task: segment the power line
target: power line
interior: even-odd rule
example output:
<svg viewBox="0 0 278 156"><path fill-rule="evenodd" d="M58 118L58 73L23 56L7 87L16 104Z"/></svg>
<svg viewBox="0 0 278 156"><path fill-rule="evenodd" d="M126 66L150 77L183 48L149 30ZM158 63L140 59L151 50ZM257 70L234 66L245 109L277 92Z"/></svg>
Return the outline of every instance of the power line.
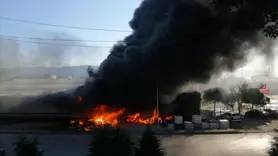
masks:
<svg viewBox="0 0 278 156"><path fill-rule="evenodd" d="M66 46L77 47L92 48L112 48L112 47L96 46L92 46L78 45L62 44L49 43L41 42L26 41L24 40L11 39L3 38L0 37L0 40L9 40L21 42L31 43L38 44L42 44L54 46Z"/></svg>
<svg viewBox="0 0 278 156"><path fill-rule="evenodd" d="M104 41L98 40L86 40L70 39L60 39L56 38L58 39L52 38L47 38L31 37L26 37L16 36L12 36L0 35L0 38L7 38L22 39L36 40L40 40L53 41L73 41L88 42L110 42L115 43L118 41L106 41L102 40Z"/></svg>
<svg viewBox="0 0 278 156"><path fill-rule="evenodd" d="M0 19L5 20L17 22L26 23L40 25L46 26L59 27L67 28L72 29L88 30L99 31L115 32L130 32L132 31L125 30L121 30L105 29L94 28L80 27L75 26L61 25L55 24L45 23L30 21L17 19L4 17L0 17Z"/></svg>

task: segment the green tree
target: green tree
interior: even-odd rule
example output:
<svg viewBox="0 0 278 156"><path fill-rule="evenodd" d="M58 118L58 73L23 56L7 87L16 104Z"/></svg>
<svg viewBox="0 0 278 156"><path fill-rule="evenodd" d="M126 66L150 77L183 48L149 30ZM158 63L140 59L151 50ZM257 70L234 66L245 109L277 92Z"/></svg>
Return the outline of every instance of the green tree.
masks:
<svg viewBox="0 0 278 156"><path fill-rule="evenodd" d="M130 156L132 155L133 145L132 141L128 136L126 133L119 129L101 128L95 131L89 148L89 152L88 156L109 156L113 155L122 156Z"/></svg>
<svg viewBox="0 0 278 156"><path fill-rule="evenodd" d="M164 156L165 154L162 148L161 149L160 141L155 135L153 131L152 131L150 127L148 127L143 134L139 142L138 146L135 151L135 156Z"/></svg>
<svg viewBox="0 0 278 156"><path fill-rule="evenodd" d="M224 95L224 99L223 100L224 104L230 107L231 107L232 111L234 111L234 108L237 102L237 95L235 94L235 90L234 88L230 88L230 92L228 92L228 93Z"/></svg>
<svg viewBox="0 0 278 156"><path fill-rule="evenodd" d="M276 133L273 137L271 141L271 146L268 151L268 155L271 156L278 156L278 132L276 132Z"/></svg>
<svg viewBox="0 0 278 156"><path fill-rule="evenodd" d="M261 106L265 105L266 104L268 99L265 96L258 88L248 88L245 93L246 94L242 97L242 101L245 103L248 103L252 105L252 109L253 111L254 105Z"/></svg>
<svg viewBox="0 0 278 156"><path fill-rule="evenodd" d="M231 86L230 91L229 93L232 98L232 102L234 99L238 105L238 112L241 113L242 106L243 102L243 100L242 100L246 94L246 90L247 90L249 85L247 84L249 83L244 82L234 87L232 87Z"/></svg>
<svg viewBox="0 0 278 156"><path fill-rule="evenodd" d="M205 90L204 93L203 99L207 102L213 103L214 109L214 117L216 114L215 109L216 111L216 106L217 102L223 102L224 98L224 91L222 89L218 88L210 88L212 89Z"/></svg>
<svg viewBox="0 0 278 156"><path fill-rule="evenodd" d="M265 97L265 101L267 103L265 104L270 103L270 98L269 97Z"/></svg>
<svg viewBox="0 0 278 156"><path fill-rule="evenodd" d="M38 148L38 144L39 146L40 144L37 139L38 138L30 139L29 139L25 137L19 137L19 139L14 143L15 147L14 149L16 156L43 156L43 154L44 152L39 150Z"/></svg>

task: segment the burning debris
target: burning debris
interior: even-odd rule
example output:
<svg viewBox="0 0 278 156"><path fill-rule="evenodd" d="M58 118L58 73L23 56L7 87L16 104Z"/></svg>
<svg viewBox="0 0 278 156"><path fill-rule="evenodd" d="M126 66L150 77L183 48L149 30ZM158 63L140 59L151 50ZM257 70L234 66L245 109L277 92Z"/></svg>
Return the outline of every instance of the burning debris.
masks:
<svg viewBox="0 0 278 156"><path fill-rule="evenodd" d="M147 124L153 124L157 122L161 123L162 122L162 118L158 116L157 110L156 108L153 110L152 117L148 118L144 118L140 113L136 113L132 115L127 116L127 120L126 121L130 123L134 123Z"/></svg>
<svg viewBox="0 0 278 156"><path fill-rule="evenodd" d="M119 125L118 124L118 117L124 113L125 109L121 109L117 111L111 112L113 111L108 111L108 110L107 106L103 105L98 105L95 110L97 112L94 112L92 118L88 120L96 125L100 126L105 124L109 124L113 126Z"/></svg>
<svg viewBox="0 0 278 156"><path fill-rule="evenodd" d="M106 125L108 125L114 127L118 125L119 123L119 117L123 115L125 111L125 109L123 108L116 111L109 111L108 107L105 105L99 105L93 110L92 115L88 121L84 121L78 120L79 121L71 120L70 123L69 122L70 126L69 128L81 128L85 130L85 131L89 131L93 129L94 128L102 128ZM162 117L158 116L157 110L155 109L154 109L151 117L147 118L145 118L140 114L142 113L137 113L130 115L126 116L126 118L125 122L129 123L148 124L153 124L158 123L156 122L162 123ZM168 116L164 119L167 120L171 120L173 116Z"/></svg>

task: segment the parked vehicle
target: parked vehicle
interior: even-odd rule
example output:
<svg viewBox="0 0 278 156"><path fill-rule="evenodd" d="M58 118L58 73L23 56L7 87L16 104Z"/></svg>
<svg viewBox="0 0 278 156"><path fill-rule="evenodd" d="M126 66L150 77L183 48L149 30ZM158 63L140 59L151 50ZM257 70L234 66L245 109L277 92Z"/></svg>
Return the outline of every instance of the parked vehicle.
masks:
<svg viewBox="0 0 278 156"><path fill-rule="evenodd" d="M245 113L245 117L254 118L263 118L270 117L270 113L266 111L256 110L250 110L252 111L248 111Z"/></svg>
<svg viewBox="0 0 278 156"><path fill-rule="evenodd" d="M243 118L243 116L238 113L232 113L226 112L228 113L225 113L221 115L221 119L225 119L235 121L241 121Z"/></svg>
<svg viewBox="0 0 278 156"><path fill-rule="evenodd" d="M278 110L266 109L263 110L269 114L267 115L271 115L269 116L276 118L278 117Z"/></svg>
<svg viewBox="0 0 278 156"><path fill-rule="evenodd" d="M232 115L232 114L228 112L223 114L219 117L222 119L230 119Z"/></svg>
<svg viewBox="0 0 278 156"><path fill-rule="evenodd" d="M238 113L233 113L235 114L231 114L231 120L234 121L240 121L244 118L243 117L242 115Z"/></svg>

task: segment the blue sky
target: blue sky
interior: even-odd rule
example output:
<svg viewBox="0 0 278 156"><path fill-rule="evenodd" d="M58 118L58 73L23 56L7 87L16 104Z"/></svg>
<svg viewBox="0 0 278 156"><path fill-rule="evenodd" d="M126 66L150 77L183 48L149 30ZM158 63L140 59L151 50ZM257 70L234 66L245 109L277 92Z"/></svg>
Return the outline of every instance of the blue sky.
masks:
<svg viewBox="0 0 278 156"><path fill-rule="evenodd" d="M142 0L61 0L0 0L0 16L4 17L52 24L94 28L124 30L130 30L128 23L133 15L134 9L138 7L141 1ZM63 36L69 36L84 40L103 40L116 41L122 39L130 33L126 32L109 32L85 30L71 29L38 25L2 20L0 18L0 35L30 37L53 38L52 35L57 34L67 34ZM72 59L68 59L70 65L85 64L99 64L107 55L110 49L106 48L79 48L78 50L82 51L82 54L69 54ZM37 46L38 45L30 43L20 43L20 49L22 53L32 53ZM86 45L111 47L114 43L81 43Z"/></svg>

